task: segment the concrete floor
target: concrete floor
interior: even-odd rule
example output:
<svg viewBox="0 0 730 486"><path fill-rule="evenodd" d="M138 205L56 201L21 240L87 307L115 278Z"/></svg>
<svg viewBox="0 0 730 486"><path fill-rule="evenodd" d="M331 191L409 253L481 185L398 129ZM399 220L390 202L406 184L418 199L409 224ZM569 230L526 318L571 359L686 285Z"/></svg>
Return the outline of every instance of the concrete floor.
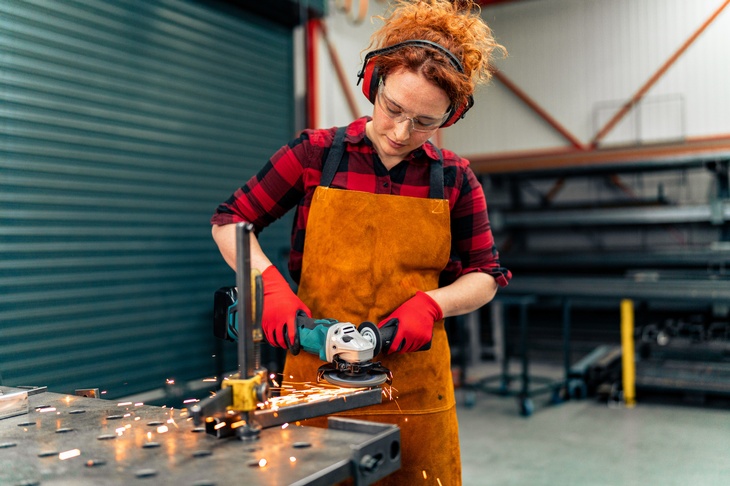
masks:
<svg viewBox="0 0 730 486"><path fill-rule="evenodd" d="M725 403L718 407L705 404L687 404L655 397L642 401L642 395L637 393L637 405L631 409L619 404L609 405L592 397L552 405L549 394L534 397L534 412L528 417L520 416L517 399L478 392L474 406L465 407L465 391L459 388L457 395L464 486L557 486L621 486L625 485L698 486L730 485L730 407ZM488 365L468 372L468 381L497 372L497 368ZM543 367L541 373L560 375L560 369ZM539 365L533 365L530 370L540 370Z"/></svg>

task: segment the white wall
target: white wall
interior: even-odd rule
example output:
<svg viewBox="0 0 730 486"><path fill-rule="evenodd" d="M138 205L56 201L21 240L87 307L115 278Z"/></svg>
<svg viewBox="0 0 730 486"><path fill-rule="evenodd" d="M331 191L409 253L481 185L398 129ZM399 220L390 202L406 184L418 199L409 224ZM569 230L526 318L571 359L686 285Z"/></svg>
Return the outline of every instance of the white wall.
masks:
<svg viewBox="0 0 730 486"><path fill-rule="evenodd" d="M496 62L500 70L582 142L588 143L600 127L645 83L710 16L724 1L720 0L525 0L483 9L483 16L511 55ZM647 142L730 134L730 105L730 7L724 10L646 95L645 101L620 123L605 139L605 144ZM496 80L477 91L475 106L464 120L442 133L443 145L466 155L555 148L570 144ZM371 22L370 17L383 11L388 4L370 0L368 17L361 25L354 25L332 3L327 24L362 114L371 113L372 107L354 84L370 34L382 24ZM345 124L352 118L324 46L320 41L319 67L320 127Z"/></svg>
<svg viewBox="0 0 730 486"><path fill-rule="evenodd" d="M631 98L711 15L722 4L721 0L550 0L519 2L484 10L484 16L511 55L496 64L516 84L582 142L587 143L624 103ZM696 40L647 93L643 104L634 109L605 139L606 143L634 143L723 134L730 134L730 110L720 110L721 105L730 107L730 13L728 7ZM482 90L477 97L478 106L469 123L458 125L444 135L445 142L467 153L489 153L569 145L551 127L528 111L519 100L501 86L496 89Z"/></svg>
<svg viewBox="0 0 730 486"><path fill-rule="evenodd" d="M350 20L359 7L357 2L352 2L355 11L349 15L335 8L335 2L331 0L326 24L330 41L334 46L341 63L345 76L348 82L347 88L352 92L359 109L358 116L371 115L373 107L361 92L361 85L356 86L358 74L367 51L371 34L381 26L382 22L371 19L374 15L383 14L389 3L370 0L360 0L369 2L369 10L365 20L357 25ZM318 86L319 112L317 125L321 127L341 126L350 122L353 118L347 103L343 88L339 82L323 38L320 36L318 44Z"/></svg>

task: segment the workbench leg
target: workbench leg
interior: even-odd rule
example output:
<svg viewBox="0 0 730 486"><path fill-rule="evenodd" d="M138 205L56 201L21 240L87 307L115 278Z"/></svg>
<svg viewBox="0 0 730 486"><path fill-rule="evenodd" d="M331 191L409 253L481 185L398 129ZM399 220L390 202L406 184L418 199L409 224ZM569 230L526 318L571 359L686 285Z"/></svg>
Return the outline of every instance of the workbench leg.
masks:
<svg viewBox="0 0 730 486"><path fill-rule="evenodd" d="M571 360L571 342L570 338L571 330L571 312L572 302L568 297L563 300L562 312L563 328L563 346L564 368L564 389L562 398L566 400L573 397L572 386L570 379Z"/></svg>
<svg viewBox="0 0 730 486"><path fill-rule="evenodd" d="M492 302L496 307L493 316L498 317L499 319L499 323L494 323L501 328L501 336L495 336L495 346L498 337L501 337L501 377L500 392L504 395L508 395L510 385L508 343L508 326L506 313L507 305L505 305L501 302Z"/></svg>
<svg viewBox="0 0 730 486"><path fill-rule="evenodd" d="M519 310L520 332L520 350L522 365L522 386L519 399L520 401L520 411L523 416L530 416L533 408L529 392L529 368L528 349L529 345L528 340L528 325L527 312L528 304L521 301Z"/></svg>

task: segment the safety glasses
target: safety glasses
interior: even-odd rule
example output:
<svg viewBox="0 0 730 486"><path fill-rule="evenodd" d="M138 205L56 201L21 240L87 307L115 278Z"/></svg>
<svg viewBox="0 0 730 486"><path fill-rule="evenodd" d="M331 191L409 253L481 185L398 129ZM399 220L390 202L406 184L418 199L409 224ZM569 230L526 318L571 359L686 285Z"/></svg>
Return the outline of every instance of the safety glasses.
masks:
<svg viewBox="0 0 730 486"><path fill-rule="evenodd" d="M420 115L407 116L409 115L402 110L401 106L387 94L384 81L381 79L376 99L378 107L382 110L384 114L397 123L409 120L413 131L422 132L429 132L437 129L447 120L448 112L440 116Z"/></svg>

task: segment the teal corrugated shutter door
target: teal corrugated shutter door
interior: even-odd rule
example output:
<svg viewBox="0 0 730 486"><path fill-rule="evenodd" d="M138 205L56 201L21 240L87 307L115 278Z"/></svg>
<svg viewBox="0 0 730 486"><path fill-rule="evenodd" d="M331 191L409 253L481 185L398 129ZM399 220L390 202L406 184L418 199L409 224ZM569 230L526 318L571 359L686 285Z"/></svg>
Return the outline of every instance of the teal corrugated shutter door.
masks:
<svg viewBox="0 0 730 486"><path fill-rule="evenodd" d="M45 385L55 391L72 393L75 388L99 387L112 399L164 386L167 378L183 381L215 374L221 367L211 325L213 294L218 287L235 284L234 273L224 264L210 235L209 219L217 205L260 168L273 151L293 136L292 30L249 14L230 15L204 4L184 0L106 1L5 1L0 2L0 368L4 385ZM286 225L266 232L285 247L289 241Z"/></svg>

